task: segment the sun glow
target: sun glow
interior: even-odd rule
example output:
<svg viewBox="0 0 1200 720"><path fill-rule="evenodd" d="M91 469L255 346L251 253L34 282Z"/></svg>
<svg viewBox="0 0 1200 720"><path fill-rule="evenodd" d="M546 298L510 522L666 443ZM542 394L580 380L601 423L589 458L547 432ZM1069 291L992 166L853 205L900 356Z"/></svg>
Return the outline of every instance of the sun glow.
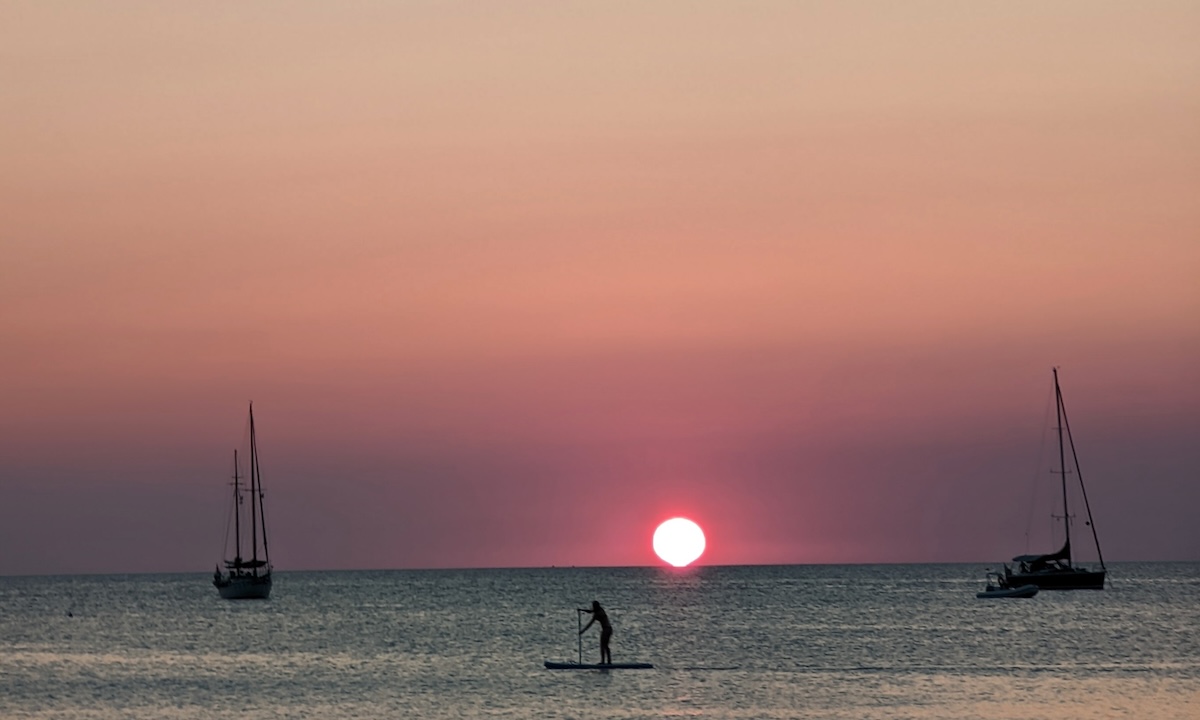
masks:
<svg viewBox="0 0 1200 720"><path fill-rule="evenodd" d="M706 540L702 529L694 522L686 518L676 517L668 520L659 525L653 534L653 547L655 552L662 560L675 567L684 567L692 563L702 555L706 547Z"/></svg>

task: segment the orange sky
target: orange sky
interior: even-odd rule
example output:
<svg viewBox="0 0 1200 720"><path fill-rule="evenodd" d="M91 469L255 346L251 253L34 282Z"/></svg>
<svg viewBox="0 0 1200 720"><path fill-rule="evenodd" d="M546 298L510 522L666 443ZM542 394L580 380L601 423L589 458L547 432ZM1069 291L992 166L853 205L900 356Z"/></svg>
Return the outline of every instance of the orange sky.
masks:
<svg viewBox="0 0 1200 720"><path fill-rule="evenodd" d="M1059 365L1106 536L1117 558L1200 558L1194 444L1200 422L1200 8L1193 3L639 2L85 3L35 1L0 6L0 573L206 569L218 550L222 483L248 398L257 401L281 568L648 563L654 521L689 512L709 530L711 563L999 560L1024 550L1025 503L1052 365Z"/></svg>

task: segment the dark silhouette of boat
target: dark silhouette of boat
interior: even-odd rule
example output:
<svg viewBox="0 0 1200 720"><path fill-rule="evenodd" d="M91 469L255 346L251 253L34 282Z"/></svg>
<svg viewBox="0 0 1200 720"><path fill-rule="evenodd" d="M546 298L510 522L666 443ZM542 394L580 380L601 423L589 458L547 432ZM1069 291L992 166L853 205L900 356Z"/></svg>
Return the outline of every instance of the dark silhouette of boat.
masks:
<svg viewBox="0 0 1200 720"><path fill-rule="evenodd" d="M239 473L238 454L234 451L233 497L232 520L234 534L232 551L233 557L229 560L227 549L223 572L219 565L214 574L213 583L223 599L268 599L272 588L271 567L269 556L265 518L263 511L263 497L252 402L249 417L249 437L250 453L248 490L242 483L243 476ZM249 494L249 544L251 553L249 559L243 558L242 511L245 494ZM259 555L260 538L262 555Z"/></svg>
<svg viewBox="0 0 1200 720"><path fill-rule="evenodd" d="M1070 429L1056 367L1053 372L1056 404L1059 462L1063 508L1062 516L1065 538L1063 546L1056 552L1038 555L1021 555L1013 558L1014 567L1005 564L1005 583L1010 587L1034 585L1043 590L1103 589L1107 573L1103 560L1099 542ZM1099 569L1089 569L1073 562L1071 539L1071 516L1068 507L1067 474L1074 474L1078 480L1087 518L1086 525L1090 528L1100 566ZM1069 446L1072 471L1068 469L1066 451Z"/></svg>

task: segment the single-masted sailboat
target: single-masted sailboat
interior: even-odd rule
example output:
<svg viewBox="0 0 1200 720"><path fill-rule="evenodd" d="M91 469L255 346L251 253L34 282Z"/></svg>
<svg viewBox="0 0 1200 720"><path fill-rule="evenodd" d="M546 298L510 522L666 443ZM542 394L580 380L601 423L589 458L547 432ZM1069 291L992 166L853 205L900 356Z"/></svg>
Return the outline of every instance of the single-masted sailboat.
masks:
<svg viewBox="0 0 1200 720"><path fill-rule="evenodd" d="M249 417L249 488L242 484L243 476L239 473L238 452L234 449L234 458L232 523L234 532L232 548L228 547L228 525L226 532L226 548L223 571L219 565L214 573L213 583L223 599L269 599L272 583L263 501L264 495L262 490L253 407L251 402ZM249 495L249 538L243 538L243 508L245 495ZM250 556L247 560L243 555L244 544L249 544Z"/></svg>
<svg viewBox="0 0 1200 720"><path fill-rule="evenodd" d="M1034 585L1043 590L1103 589L1106 573L1096 529L1088 501L1058 378L1057 368L1053 368L1056 405L1059 464L1063 509L1062 517L1065 539L1063 546L1056 552L1039 555L1021 555L1013 558L1016 568L1005 565L1005 585L1015 588L1026 585ZM1074 474L1078 480L1080 491L1099 562L1099 569L1089 569L1073 562L1071 539L1071 516L1068 507L1067 474ZM1069 470L1066 460L1068 446L1072 463Z"/></svg>

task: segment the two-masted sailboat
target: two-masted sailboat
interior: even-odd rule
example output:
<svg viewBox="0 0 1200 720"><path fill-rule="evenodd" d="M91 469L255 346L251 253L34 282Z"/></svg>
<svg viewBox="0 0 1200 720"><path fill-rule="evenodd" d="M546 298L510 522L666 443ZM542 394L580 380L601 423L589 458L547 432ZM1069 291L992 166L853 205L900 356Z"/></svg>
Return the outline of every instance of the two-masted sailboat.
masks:
<svg viewBox="0 0 1200 720"><path fill-rule="evenodd" d="M1090 509L1058 379L1058 371L1054 368L1054 386L1056 402L1059 467L1063 508L1062 516L1065 539L1063 546L1056 552L1040 555L1023 555L1012 558L1016 568L1005 565L1004 582L1009 587L1034 585L1043 590L1103 589L1106 573L1097 533ZM1090 529L1100 567L1096 569L1088 569L1073 562L1071 538L1072 517L1068 508L1068 488L1067 477L1073 473L1077 479L1087 517L1086 526ZM1070 449L1071 466L1067 464L1066 448Z"/></svg>
<svg viewBox="0 0 1200 720"><path fill-rule="evenodd" d="M262 488L252 402L249 417L249 480L248 487L241 481L245 478L240 472L237 449L234 458L232 523L234 532L232 548L228 547L228 527L226 533L226 548L223 572L219 565L214 574L213 583L223 599L269 599L272 583L263 501L264 494ZM244 501L247 494L250 500L248 512L244 512ZM248 522L248 537L243 537L243 525ZM243 555L243 549L249 549L250 555L248 559Z"/></svg>

